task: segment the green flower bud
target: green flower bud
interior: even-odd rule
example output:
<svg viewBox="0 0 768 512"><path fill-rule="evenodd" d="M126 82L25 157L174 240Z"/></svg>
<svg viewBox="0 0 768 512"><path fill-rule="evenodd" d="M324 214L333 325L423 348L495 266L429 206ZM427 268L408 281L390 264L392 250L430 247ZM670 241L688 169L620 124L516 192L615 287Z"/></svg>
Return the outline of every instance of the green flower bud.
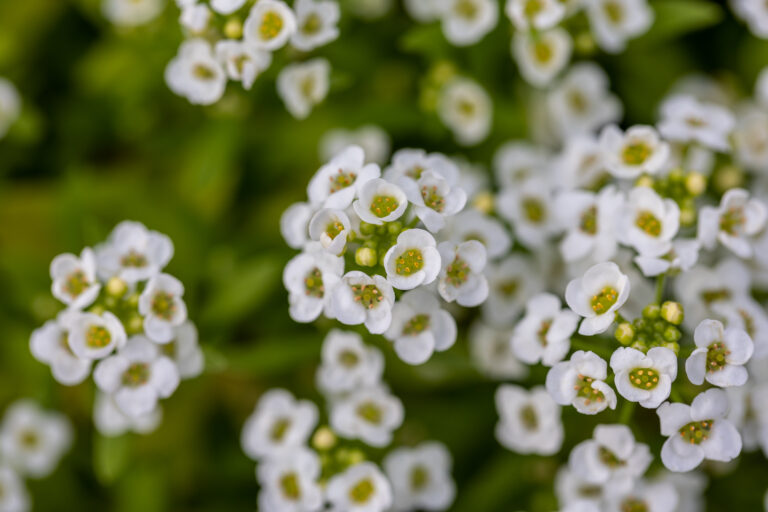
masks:
<svg viewBox="0 0 768 512"><path fill-rule="evenodd" d="M661 311L661 315L664 320L675 325L679 325L683 322L684 316L684 312L683 307L680 303L671 301L667 301L662 304Z"/></svg>
<svg viewBox="0 0 768 512"><path fill-rule="evenodd" d="M360 233L366 236L369 236L373 234L376 230L377 226L374 225L363 221L361 221L360 224Z"/></svg>
<svg viewBox="0 0 768 512"><path fill-rule="evenodd" d="M321 426L314 434L312 438L312 447L319 451L326 451L331 449L337 444L337 438L331 429L326 426Z"/></svg>
<svg viewBox="0 0 768 512"><path fill-rule="evenodd" d="M228 39L240 39L242 35L243 31L243 26L240 20L236 18L230 18L226 23L224 27L224 33Z"/></svg>
<svg viewBox="0 0 768 512"><path fill-rule="evenodd" d="M390 222L387 226L389 234L393 235L397 235L398 234L403 230L403 226L402 222L398 221Z"/></svg>
<svg viewBox="0 0 768 512"><path fill-rule="evenodd" d="M664 347L669 349L673 351L677 356L679 352L679 344L675 342L668 342L663 345Z"/></svg>
<svg viewBox="0 0 768 512"><path fill-rule="evenodd" d="M127 323L126 328L128 334L137 334L142 332L144 328L143 325L143 319L140 314L135 314L130 317Z"/></svg>
<svg viewBox="0 0 768 512"><path fill-rule="evenodd" d="M668 342L677 342L681 338L682 334L680 330L676 326L669 325L665 330L663 334L664 340Z"/></svg>
<svg viewBox="0 0 768 512"><path fill-rule="evenodd" d="M687 176L685 181L685 185L687 190L691 195L695 196L699 196L705 191L706 187L706 178L701 173L695 172L690 172Z"/></svg>
<svg viewBox="0 0 768 512"><path fill-rule="evenodd" d="M645 353L648 349L648 347L645 342L636 341L632 343L631 347L641 351Z"/></svg>
<svg viewBox="0 0 768 512"><path fill-rule="evenodd" d="M642 316L647 319L654 320L658 318L660 314L660 309L659 305L655 303L651 303L644 308L642 312Z"/></svg>
<svg viewBox="0 0 768 512"><path fill-rule="evenodd" d="M376 265L378 261L377 256L376 250L368 247L361 247L356 250L355 256L355 262L359 265L363 266L372 267Z"/></svg>
<svg viewBox="0 0 768 512"><path fill-rule="evenodd" d="M653 330L657 333L662 333L667 327L667 323L662 320L657 320L653 322Z"/></svg>
<svg viewBox="0 0 768 512"><path fill-rule="evenodd" d="M123 296L127 290L127 283L123 280L117 277L113 277L108 280L106 286L106 290L109 295L116 298L119 298Z"/></svg>
<svg viewBox="0 0 768 512"><path fill-rule="evenodd" d="M626 322L621 322L618 326L615 332L615 337L621 344L626 346L632 343L635 334L635 330L630 323Z"/></svg>

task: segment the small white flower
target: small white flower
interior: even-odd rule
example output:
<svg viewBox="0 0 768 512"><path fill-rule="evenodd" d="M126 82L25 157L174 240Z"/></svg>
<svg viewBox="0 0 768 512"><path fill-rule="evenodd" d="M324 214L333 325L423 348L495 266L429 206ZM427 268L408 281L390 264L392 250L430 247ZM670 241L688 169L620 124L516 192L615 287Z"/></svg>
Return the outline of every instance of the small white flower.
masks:
<svg viewBox="0 0 768 512"><path fill-rule="evenodd" d="M499 147L493 156L493 165L494 175L499 186L503 189L516 187L530 179L546 172L550 165L550 155L540 147L527 142L515 141L510 141Z"/></svg>
<svg viewBox="0 0 768 512"><path fill-rule="evenodd" d="M287 264L283 273L283 282L286 289L289 293L290 315L294 321L302 323L313 322L322 312L327 316L332 316L330 309L330 302L331 292L340 280L344 270L344 259L327 252L319 243L314 242L307 245L302 253L292 258Z"/></svg>
<svg viewBox="0 0 768 512"><path fill-rule="evenodd" d="M596 188L603 178L609 174L604 162L604 155L598 139L594 136L589 134L581 134L569 138L566 142L562 152L553 166L559 183L564 189L582 188L587 189Z"/></svg>
<svg viewBox="0 0 768 512"><path fill-rule="evenodd" d="M346 246L347 239L351 231L351 225L350 220L345 211L325 208L315 213L309 224L309 235L312 240L319 241L326 250L331 254L338 256L342 254Z"/></svg>
<svg viewBox="0 0 768 512"><path fill-rule="evenodd" d="M498 24L498 3L494 0L445 0L440 7L443 33L448 41L457 46L468 46L478 42Z"/></svg>
<svg viewBox="0 0 768 512"><path fill-rule="evenodd" d="M505 7L505 12L507 16L517 29L524 31L532 29L538 30L542 30L551 28L558 24L564 17L566 13L566 9L563 3L557 0L507 0Z"/></svg>
<svg viewBox="0 0 768 512"><path fill-rule="evenodd" d="M602 501L606 491L603 486L585 481L580 475L570 469L568 464L560 467L555 477L555 491L563 512L602 512Z"/></svg>
<svg viewBox="0 0 768 512"><path fill-rule="evenodd" d="M760 0L732 0L731 4L734 12L737 16L747 23L749 30L757 37L764 39L768 39L768 7Z"/></svg>
<svg viewBox="0 0 768 512"><path fill-rule="evenodd" d="M440 6L441 0L405 0L404 5L406 12L416 21L423 23L434 21L441 15Z"/></svg>
<svg viewBox="0 0 768 512"><path fill-rule="evenodd" d="M134 417L125 414L121 410L115 403L112 397L108 394L99 391L96 397L93 410L93 416L94 424L101 435L108 437L117 437L129 432L133 432L141 434L148 434L156 430L162 419L162 409L158 406L148 413Z"/></svg>
<svg viewBox="0 0 768 512"><path fill-rule="evenodd" d="M414 210L417 216L431 232L437 233L446 225L445 217L452 216L461 211L465 206L467 197L465 191L459 187L450 185L448 180L432 170L423 172L417 181L406 178L399 181L408 199L414 206Z"/></svg>
<svg viewBox="0 0 768 512"><path fill-rule="evenodd" d="M13 469L4 464L0 466L0 489L4 490L0 496L0 509L4 512L27 512L30 508L30 501L28 492L20 475Z"/></svg>
<svg viewBox="0 0 768 512"><path fill-rule="evenodd" d="M94 253L90 248L85 248L79 258L73 254L65 253L54 258L50 266L50 274L52 281L52 294L70 308L79 310L91 305L98 296L101 286L96 277L96 259Z"/></svg>
<svg viewBox="0 0 768 512"><path fill-rule="evenodd" d="M277 78L277 91L290 114L297 119L304 119L309 116L313 108L324 100L329 92L331 67L329 62L323 58L316 58L305 62L287 65L283 68ZM263 2L272 0L259 0Z"/></svg>
<svg viewBox="0 0 768 512"><path fill-rule="evenodd" d="M512 241L507 230L500 220L473 209L469 209L461 212L449 219L447 232L449 240L457 244L466 241L475 240L483 244L486 249L489 258L494 259L506 254L512 245Z"/></svg>
<svg viewBox="0 0 768 512"><path fill-rule="evenodd" d="M564 435L560 406L556 404L544 387L538 386L530 390L512 385L502 385L496 390L495 398L496 408L500 417L495 429L496 439L505 447L515 452L524 454L533 453L541 455L552 455L560 450Z"/></svg>
<svg viewBox="0 0 768 512"><path fill-rule="evenodd" d="M522 32L517 32L513 35L511 51L522 77L530 84L537 87L543 87L551 83L554 79L567 65L570 60L573 47L573 42L568 32L561 28L557 27L539 33L535 36Z"/></svg>
<svg viewBox="0 0 768 512"><path fill-rule="evenodd" d="M618 53L623 51L628 40L636 37L646 32L652 24L654 19L654 14L646 0L586 0L586 10L592 30L598 45L608 53Z"/></svg>
<svg viewBox="0 0 768 512"><path fill-rule="evenodd" d="M225 71L215 56L211 45L205 39L193 38L183 42L179 48L177 55L170 61L165 70L165 80L169 87L175 94L185 97L193 104L208 105L215 103L221 98L225 91L227 78Z"/></svg>
<svg viewBox="0 0 768 512"><path fill-rule="evenodd" d="M241 445L247 456L254 460L279 458L280 455L305 444L316 425L318 420L318 411L315 404L307 400L296 400L291 393L283 389L272 389L262 395L254 411L245 422L241 435Z"/></svg>
<svg viewBox="0 0 768 512"><path fill-rule="evenodd" d="M164 5L164 0L104 0L102 4L102 11L104 15L109 21L118 26L127 27L131 27L141 25L149 22L154 19L162 12Z"/></svg>
<svg viewBox="0 0 768 512"><path fill-rule="evenodd" d="M350 325L364 324L371 334L381 334L389 328L392 318L392 308L395 298L393 288L386 279L379 275L369 276L359 271L352 271L345 274L330 292L330 306L329 313L343 324Z"/></svg>
<svg viewBox="0 0 768 512"><path fill-rule="evenodd" d="M365 345L360 335L356 333L332 329L325 338L322 348L322 362L317 371L316 378L318 387L323 393L334 395L350 392L365 387L372 387L380 381L385 363L380 350Z"/></svg>
<svg viewBox="0 0 768 512"><path fill-rule="evenodd" d="M365 154L362 148L358 146L349 146L335 156L318 170L310 181L307 190L308 196L312 204L320 205L324 207L342 210L350 206L357 195L361 193L361 189L367 182L380 177L380 168L376 163L365 164Z"/></svg>
<svg viewBox="0 0 768 512"><path fill-rule="evenodd" d="M610 361L610 366L615 375L615 384L619 394L628 400L639 403L642 407L655 409L670 396L671 386L677 376L677 357L673 351L665 347L652 347L646 354L636 349L628 347L617 348L612 355Z"/></svg>
<svg viewBox="0 0 768 512"><path fill-rule="evenodd" d="M246 0L211 0L210 3L212 9L218 13L226 15L231 14L238 10L246 4Z"/></svg>
<svg viewBox="0 0 768 512"><path fill-rule="evenodd" d="M301 202L297 202L288 207L281 216L280 221L280 231L287 245L294 249L302 249L308 240L308 226L311 219L314 214L314 209L309 204Z"/></svg>
<svg viewBox="0 0 768 512"><path fill-rule="evenodd" d="M23 474L33 478L41 478L50 474L55 468L64 454L71 446L73 439L73 429L67 418L58 413L45 411L37 404L29 400L19 400L7 408L0 429L0 452L2 452L4 462Z"/></svg>
<svg viewBox="0 0 768 512"><path fill-rule="evenodd" d="M692 96L684 95L675 95L664 101L661 107L661 119L658 125L660 133L668 140L685 143L694 142L718 151L726 151L731 147L728 138L735 126L735 119L733 115L727 108L711 103L702 103Z"/></svg>
<svg viewBox="0 0 768 512"><path fill-rule="evenodd" d="M664 403L656 410L660 420L661 434L668 437L661 450L661 460L669 470L676 472L685 472L694 469L705 459L727 462L737 457L741 451L742 443L740 435L731 422L726 419L729 403L725 392L719 389L711 389L697 395L690 406L682 403Z"/></svg>
<svg viewBox="0 0 768 512"><path fill-rule="evenodd" d="M669 482L646 483L643 479L635 481L630 488L621 492L612 491L606 493L606 510L620 512L627 510L643 510L649 512L675 512L680 510L678 507L679 497L675 487Z"/></svg>
<svg viewBox="0 0 768 512"><path fill-rule="evenodd" d="M593 434L593 438L582 442L575 446L569 455L569 468L584 481L603 486L612 493L626 492L632 488L633 481L643 475L650 464L652 458L648 445L641 443L637 443L629 427L618 424L613 425L596 425Z"/></svg>
<svg viewBox="0 0 768 512"><path fill-rule="evenodd" d="M603 262L595 265L588 269L582 277L570 281L567 286L565 295L568 306L575 312L585 318L579 329L579 333L589 336L603 332L608 329L613 322L617 311L622 307L629 297L630 285L627 275L623 274L618 266L612 262Z"/></svg>
<svg viewBox="0 0 768 512"><path fill-rule="evenodd" d="M543 247L552 235L560 229L555 214L551 207L553 200L550 180L543 177L535 177L527 180L517 186L504 189L500 192L497 198L497 209L500 216L507 220L513 225L516 237L527 247L539 249Z"/></svg>
<svg viewBox="0 0 768 512"><path fill-rule="evenodd" d="M291 35L291 45L302 51L309 51L329 43L337 38L339 34L338 25L340 14L340 9L338 3L332 0L297 0L294 6L297 30Z"/></svg>
<svg viewBox="0 0 768 512"><path fill-rule="evenodd" d="M768 111L761 109L751 109L741 114L738 119L736 128L733 133L733 138L737 161L750 170L760 173L768 173Z"/></svg>
<svg viewBox="0 0 768 512"><path fill-rule="evenodd" d="M193 378L201 374L203 370L205 362L203 353L198 343L198 333L196 328L193 323L187 320L179 326L174 329L174 338L169 342L161 345L160 349L164 355L168 357L175 363L181 379L188 379Z"/></svg>
<svg viewBox="0 0 768 512"><path fill-rule="evenodd" d="M77 358L90 360L103 358L110 354L113 350L121 348L126 343L126 332L120 320L113 314L107 311L99 315L92 313L73 313L60 317L64 328L68 333L68 346Z"/></svg>
<svg viewBox="0 0 768 512"><path fill-rule="evenodd" d="M17 89L10 81L0 76L0 140L4 137L10 128L16 121L21 113L21 99Z"/></svg>
<svg viewBox="0 0 768 512"><path fill-rule="evenodd" d="M431 172L443 179L451 186L458 184L460 171L455 162L441 153L428 153L421 149L414 149L404 148L394 153L390 166L385 169L383 177L390 182L399 183L406 181L416 184L425 172Z"/></svg>
<svg viewBox="0 0 768 512"><path fill-rule="evenodd" d="M438 246L442 261L442 267L438 280L438 290L442 298L448 302L456 301L460 305L466 307L473 307L482 303L488 296L489 289L487 280L482 272L486 264L486 251L484 246L479 242L471 240L457 245L450 242L442 242Z"/></svg>
<svg viewBox="0 0 768 512"><path fill-rule="evenodd" d="M514 354L511 348L510 339L512 332L508 329L500 329L489 326L480 321L476 321L469 330L470 352L475 365L481 373L491 378L499 380L515 380L524 378L528 374L528 369Z"/></svg>
<svg viewBox="0 0 768 512"><path fill-rule="evenodd" d="M258 465L257 475L261 488L258 498L259 509L264 511L297 512L315 512L322 509L323 501L323 492L318 482L321 471L321 464L317 455L312 451L303 447L298 447L283 453L278 457L269 459Z"/></svg>
<svg viewBox="0 0 768 512"><path fill-rule="evenodd" d="M394 496L393 510L402 511L419 510L432 511L440 511L448 509L453 502L456 494L456 487L451 477L452 458L446 447L440 443L434 442L425 442L413 448L398 448L388 454L383 461L383 466L387 476L391 483Z"/></svg>
<svg viewBox="0 0 768 512"><path fill-rule="evenodd" d="M718 241L738 256L742 258L750 258L753 253L752 241L765 226L768 219L768 210L762 200L751 198L748 191L740 188L735 188L729 190L724 194L718 207L702 207L699 213L698 234L698 239L706 249L713 249Z"/></svg>
<svg viewBox="0 0 768 512"><path fill-rule="evenodd" d="M540 268L530 259L520 254L513 254L494 264L487 265L485 274L490 285L488 299L483 303L482 310L484 319L491 324L497 326L505 326L513 324L523 309L529 297L543 290L544 284L539 276Z"/></svg>
<svg viewBox="0 0 768 512"><path fill-rule="evenodd" d="M673 249L672 240L678 232L680 221L680 208L674 200L661 198L651 187L634 187L629 194L618 226L621 242L632 247L642 256L661 257Z"/></svg>
<svg viewBox="0 0 768 512"><path fill-rule="evenodd" d="M609 407L614 410L616 406L616 395L612 388L604 382L607 376L607 363L601 358L592 352L585 352L580 350L573 353L569 361L559 362L550 369L546 378L546 389L555 401L561 405L573 405L579 413L592 415L599 413Z"/></svg>
<svg viewBox="0 0 768 512"><path fill-rule="evenodd" d="M361 462L348 468L342 473L336 475L329 480L326 490L326 497L331 505L331 510L350 512L384 512L392 506L392 486L376 465L370 462Z"/></svg>
<svg viewBox="0 0 768 512"><path fill-rule="evenodd" d="M623 133L616 125L609 125L602 130L600 137L600 143L604 153L604 163L608 170L616 177L622 179L635 179L643 173L655 174L661 170L669 157L670 151L669 145L661 139L655 129L651 126L639 125L633 126Z"/></svg>
<svg viewBox="0 0 768 512"><path fill-rule="evenodd" d="M672 249L665 255L655 256L638 255L633 260L642 271L645 276L650 277L654 277L672 270L678 270L684 272L691 270L698 261L699 256L700 244L697 240L681 239L677 239L672 242Z"/></svg>
<svg viewBox="0 0 768 512"><path fill-rule="evenodd" d="M358 439L373 447L384 447L390 444L394 430L400 427L404 418L404 409L401 401L380 384L373 387L356 389L351 393L331 403L330 420L331 429L339 435L351 439Z"/></svg>
<svg viewBox="0 0 768 512"><path fill-rule="evenodd" d="M433 283L441 269L441 256L437 249L437 245L432 235L423 229L407 229L399 234L395 245L389 248L384 257L383 264L388 280L393 287L402 290L410 290L419 286Z"/></svg>
<svg viewBox="0 0 768 512"><path fill-rule="evenodd" d="M244 89L250 90L257 77L265 70L269 67L272 61L272 55L267 51L259 49L247 43L240 41L226 40L222 40L216 43L215 49L215 53L217 57L224 65L228 77L232 80L241 82Z"/></svg>
<svg viewBox="0 0 768 512"><path fill-rule="evenodd" d="M547 293L541 293L530 298L527 303L525 316L516 326L511 339L512 350L519 359L528 364L534 364L541 362L546 366L551 366L563 359L570 349L570 338L577 328L579 317L569 309L561 309L561 302L557 296Z"/></svg>
<svg viewBox="0 0 768 512"><path fill-rule="evenodd" d="M394 343L395 351L402 360L410 364L416 365L424 363L430 358L434 351L444 351L453 346L456 340L457 330L455 321L451 315L440 307L440 303L434 295L422 289L418 289L404 293L399 301L395 303L392 312L392 323L384 335L388 339Z"/></svg>
<svg viewBox="0 0 768 512"><path fill-rule="evenodd" d="M158 232L149 230L141 222L125 221L117 225L110 235L106 243L96 247L96 257L98 264L98 273L102 279L107 280L112 277L118 277L130 284L146 280L161 272L173 256L174 250L173 244L169 237Z"/></svg>
<svg viewBox="0 0 768 512"><path fill-rule="evenodd" d="M182 297L184 293L183 284L176 278L168 274L161 273L151 278L148 282L138 301L138 311L144 318L144 330L147 336L152 340L159 343L167 343L173 339L173 328L178 327L187 319L187 309Z"/></svg>
<svg viewBox="0 0 768 512"><path fill-rule="evenodd" d="M754 345L753 359L761 359L768 356L768 314L763 306L750 296L739 296L727 301L721 301L712 305L712 311L718 316L722 318L728 327L737 327L745 331L753 341Z"/></svg>
<svg viewBox="0 0 768 512"><path fill-rule="evenodd" d="M179 19L180 25L189 32L194 35L202 35L208 29L213 13L207 4L192 1L180 6L181 12Z"/></svg>
<svg viewBox="0 0 768 512"><path fill-rule="evenodd" d="M65 320L67 313L60 313L60 319L55 321L49 321L32 333L30 341L30 351L37 360L49 365L55 380L65 385L70 386L82 383L90 374L92 360L76 356L70 348Z"/></svg>
<svg viewBox="0 0 768 512"><path fill-rule="evenodd" d="M296 19L294 13L286 3L280 0L258 0L251 9L243 27L243 40L261 49L268 51L274 51L284 46L296 29Z"/></svg>
<svg viewBox="0 0 768 512"><path fill-rule="evenodd" d="M586 259L595 263L603 262L613 257L617 251L617 243L616 226L621 209L624 204L624 196L612 186L606 186L597 194L579 189L563 192L554 200L556 214L561 226L568 230L559 245L561 255L566 262L573 262Z"/></svg>
<svg viewBox="0 0 768 512"><path fill-rule="evenodd" d="M389 135L380 127L376 125L365 125L355 130L334 129L325 133L321 139L319 146L320 157L322 161L328 161L344 150L349 146L354 145L360 146L364 150L366 163L384 164L389 156L391 148L391 141Z"/></svg>
<svg viewBox="0 0 768 512"><path fill-rule="evenodd" d="M734 326L724 327L720 321L709 319L702 321L696 328L694 332L694 341L697 347L688 358L685 365L688 378L693 384L701 385L705 380L711 384L721 387L740 386L746 383L748 376L747 370L744 366L752 356L754 349L754 345L752 340L745 330Z"/></svg>
<svg viewBox="0 0 768 512"><path fill-rule="evenodd" d="M362 185L359 190L359 199L353 203L354 210L362 221L372 224L379 225L397 220L404 214L408 204L407 197L401 188L394 184L379 178L374 178Z"/></svg>
<svg viewBox="0 0 768 512"><path fill-rule="evenodd" d="M486 138L490 132L493 113L493 105L491 99L486 90L474 81L466 78L457 78L448 82L441 91L438 103L438 114L443 123L452 131L457 142L464 146L474 146Z"/></svg>
<svg viewBox="0 0 768 512"><path fill-rule="evenodd" d="M159 346L143 336L134 336L115 354L101 361L94 370L94 381L101 390L111 395L117 407L127 416L138 417L151 413L156 407L159 399L171 396L178 386L180 378L175 363L161 353Z"/></svg>

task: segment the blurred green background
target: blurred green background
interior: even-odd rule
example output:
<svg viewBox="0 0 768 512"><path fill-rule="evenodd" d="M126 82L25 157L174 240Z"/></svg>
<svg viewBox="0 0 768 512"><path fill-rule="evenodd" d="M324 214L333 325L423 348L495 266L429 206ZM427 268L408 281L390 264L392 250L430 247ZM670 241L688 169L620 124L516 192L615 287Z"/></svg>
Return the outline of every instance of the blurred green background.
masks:
<svg viewBox="0 0 768 512"><path fill-rule="evenodd" d="M231 82L220 104L200 109L173 95L163 82L163 71L182 38L176 6L170 1L161 17L141 28L118 31L102 18L98 0L0 0L0 74L15 83L24 99L23 116L0 145L0 408L21 397L31 397L70 416L77 430L75 447L52 477L29 483L36 510L199 511L254 510L257 491L253 463L239 450L239 429L263 390L280 385L323 406L313 382L321 341L331 322L299 326L288 318L287 298L281 283L282 266L295 253L285 246L278 231L278 216L292 202L305 199L305 184L318 167L317 144L328 129L376 123L390 133L394 147L418 147L459 155L487 164L500 142L528 136L527 112L531 90L521 82L509 53L510 29L505 19L478 45L460 50L445 43L437 24L418 26L398 6L384 19L367 22L343 14L340 39L315 53L329 58L333 68L331 95L305 122L291 119L275 93L274 78L284 63L298 56L284 49L249 93ZM29 334L60 308L49 292L48 264L55 255L101 242L118 221L135 219L172 237L177 252L168 269L186 284L190 318L198 325L207 360L206 374L184 384L164 405L165 419L154 435L103 439L91 424L92 383L68 389L54 382L47 367L33 360L28 347ZM380 337L367 337L387 354L385 378L406 406L406 421L395 438L400 444L435 438L448 444L454 456L459 495L455 511L553 510L552 477L572 445L588 437L595 424L616 419L609 413L586 419L566 409L566 441L561 457L519 457L502 449L493 438L495 384L471 367L465 336L452 349L419 368L405 367ZM768 42L752 38L722 3L691 0L652 1L658 17L654 28L619 56L594 56L611 75L612 87L624 101L627 123L654 122L657 103L677 78L696 70L715 74L736 91L748 95L758 71L768 63ZM433 113L419 110L420 83L431 63L448 59L491 92L495 106L494 129L488 140L473 149L460 149ZM768 468L762 455L744 455L736 472L715 481L708 492L709 510L759 510ZM658 454L660 442L656 417L642 410L635 434ZM534 369L528 383L543 383L544 370Z"/></svg>

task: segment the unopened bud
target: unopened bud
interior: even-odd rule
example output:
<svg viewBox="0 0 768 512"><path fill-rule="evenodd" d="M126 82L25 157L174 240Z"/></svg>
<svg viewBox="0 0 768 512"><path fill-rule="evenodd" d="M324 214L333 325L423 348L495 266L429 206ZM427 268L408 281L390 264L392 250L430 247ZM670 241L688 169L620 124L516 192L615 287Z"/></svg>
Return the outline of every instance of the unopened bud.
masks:
<svg viewBox="0 0 768 512"><path fill-rule="evenodd" d="M390 222L387 226L389 234L393 235L397 235L398 234L403 230L403 226L402 222L398 221Z"/></svg>
<svg viewBox="0 0 768 512"><path fill-rule="evenodd" d="M143 318L138 314L134 314L129 320L126 327L129 334L137 334L142 332L144 327L143 326Z"/></svg>
<svg viewBox="0 0 768 512"><path fill-rule="evenodd" d="M651 303L646 306L642 311L642 316L647 319L653 320L658 318L660 314L660 309L659 305L655 303Z"/></svg>
<svg viewBox="0 0 768 512"><path fill-rule="evenodd" d="M677 356L679 352L679 344L676 342L668 342L663 345L664 347L669 349L673 351Z"/></svg>
<svg viewBox="0 0 768 512"><path fill-rule="evenodd" d="M331 429L326 426L321 426L315 433L312 438L312 446L319 451L326 451L331 449L337 444L337 438Z"/></svg>
<svg viewBox="0 0 768 512"><path fill-rule="evenodd" d="M621 322L618 326L615 332L615 338L623 345L629 345L634 340L635 331L631 324L627 322Z"/></svg>
<svg viewBox="0 0 768 512"><path fill-rule="evenodd" d="M376 227L374 224L372 224L362 221L359 228L361 234L368 236L374 234Z"/></svg>
<svg viewBox="0 0 768 512"><path fill-rule="evenodd" d="M670 325L664 330L663 337L666 342L677 342L681 338L682 334L678 328L674 326Z"/></svg>
<svg viewBox="0 0 768 512"><path fill-rule="evenodd" d="M230 18L226 23L224 27L224 33L227 38L232 39L240 39L242 35L243 31L243 26L241 21L237 18Z"/></svg>
<svg viewBox="0 0 768 512"><path fill-rule="evenodd" d="M127 283L123 280L117 277L113 277L108 280L106 285L106 289L107 293L113 297L117 298L122 297L125 293L127 289Z"/></svg>
<svg viewBox="0 0 768 512"><path fill-rule="evenodd" d="M684 318L684 311L682 306L679 302L667 301L662 304L661 311L661 315L664 320L675 325L679 325L683 322Z"/></svg>
<svg viewBox="0 0 768 512"><path fill-rule="evenodd" d="M636 341L632 343L631 347L635 349L645 353L648 349L646 343L640 341Z"/></svg>
<svg viewBox="0 0 768 512"><path fill-rule="evenodd" d="M697 172L690 172L686 177L685 181L685 185L687 190L691 195L695 196L699 196L705 191L706 187L706 178L701 173Z"/></svg>
<svg viewBox="0 0 768 512"><path fill-rule="evenodd" d="M635 181L635 186L640 187L649 187L649 188L653 186L653 180L650 176L646 175L644 175L639 178Z"/></svg>
<svg viewBox="0 0 768 512"><path fill-rule="evenodd" d="M361 247L356 250L355 256L355 262L359 265L368 267L372 267L376 265L378 260L376 252L374 249L366 247Z"/></svg>
<svg viewBox="0 0 768 512"><path fill-rule="evenodd" d="M473 207L482 213L489 214L493 211L494 207L494 196L489 192L482 192L477 194L474 198L472 202Z"/></svg>

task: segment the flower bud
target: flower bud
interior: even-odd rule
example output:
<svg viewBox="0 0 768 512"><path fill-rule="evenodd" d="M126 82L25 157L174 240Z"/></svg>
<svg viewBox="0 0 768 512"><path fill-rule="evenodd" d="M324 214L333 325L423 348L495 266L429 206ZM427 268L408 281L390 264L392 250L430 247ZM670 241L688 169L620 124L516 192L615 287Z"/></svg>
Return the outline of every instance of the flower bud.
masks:
<svg viewBox="0 0 768 512"><path fill-rule="evenodd" d="M690 172L686 177L685 181L685 185L687 190L691 195L695 196L699 196L705 191L706 187L706 179L701 173L697 172Z"/></svg>
<svg viewBox="0 0 768 512"><path fill-rule="evenodd" d="M368 267L372 267L376 265L378 260L376 252L374 249L367 247L361 247L356 250L355 256L355 262L359 265Z"/></svg>
<svg viewBox="0 0 768 512"><path fill-rule="evenodd" d="M226 23L224 27L224 33L228 39L240 39L242 35L243 29L242 23L239 19L235 18L230 18Z"/></svg>
<svg viewBox="0 0 768 512"><path fill-rule="evenodd" d="M474 198L472 202L473 207L478 210L484 213L489 214L493 211L494 207L494 196L489 192L482 192L477 194Z"/></svg>
<svg viewBox="0 0 768 512"><path fill-rule="evenodd" d="M651 303L644 308L642 312L642 316L647 319L653 320L659 317L660 311L659 305L655 303Z"/></svg>
<svg viewBox="0 0 768 512"><path fill-rule="evenodd" d="M140 314L136 314L131 316L126 325L126 330L128 334L140 334L143 330L143 319Z"/></svg>
<svg viewBox="0 0 768 512"><path fill-rule="evenodd" d="M636 342L632 343L631 347L642 352L647 352L648 348L646 344L646 343L639 341L634 341Z"/></svg>
<svg viewBox="0 0 768 512"><path fill-rule="evenodd" d="M639 178L635 181L635 186L640 187L653 187L653 178L647 175L644 175Z"/></svg>
<svg viewBox="0 0 768 512"><path fill-rule="evenodd" d="M312 446L319 451L326 451L331 449L337 444L337 438L331 429L326 426L321 426L315 433L312 438Z"/></svg>
<svg viewBox="0 0 768 512"><path fill-rule="evenodd" d="M387 226L389 234L393 235L397 235L398 234L403 230L403 226L402 222L398 221L390 222Z"/></svg>
<svg viewBox="0 0 768 512"><path fill-rule="evenodd" d="M661 311L661 315L663 319L670 323L675 325L679 325L683 322L684 316L684 311L682 306L679 302L667 301L662 304Z"/></svg>
<svg viewBox="0 0 768 512"><path fill-rule="evenodd" d="M630 344L634 340L635 331L631 324L627 322L621 322L618 326L615 332L615 337L621 344L626 346Z"/></svg>
<svg viewBox="0 0 768 512"><path fill-rule="evenodd" d="M361 220L359 229L361 234L368 236L372 235L375 231L377 226L374 225L363 221L362 222Z"/></svg>
<svg viewBox="0 0 768 512"><path fill-rule="evenodd" d="M663 345L664 347L669 349L673 351L677 356L679 352L679 344L675 342L668 342Z"/></svg>
<svg viewBox="0 0 768 512"><path fill-rule="evenodd" d="M674 326L670 325L665 330L663 334L664 340L668 342L677 342L681 338L682 334L678 328Z"/></svg>
<svg viewBox="0 0 768 512"><path fill-rule="evenodd" d="M127 283L123 280L117 277L113 277L108 280L106 286L106 290L109 295L116 298L119 298L123 296L127 290Z"/></svg>

